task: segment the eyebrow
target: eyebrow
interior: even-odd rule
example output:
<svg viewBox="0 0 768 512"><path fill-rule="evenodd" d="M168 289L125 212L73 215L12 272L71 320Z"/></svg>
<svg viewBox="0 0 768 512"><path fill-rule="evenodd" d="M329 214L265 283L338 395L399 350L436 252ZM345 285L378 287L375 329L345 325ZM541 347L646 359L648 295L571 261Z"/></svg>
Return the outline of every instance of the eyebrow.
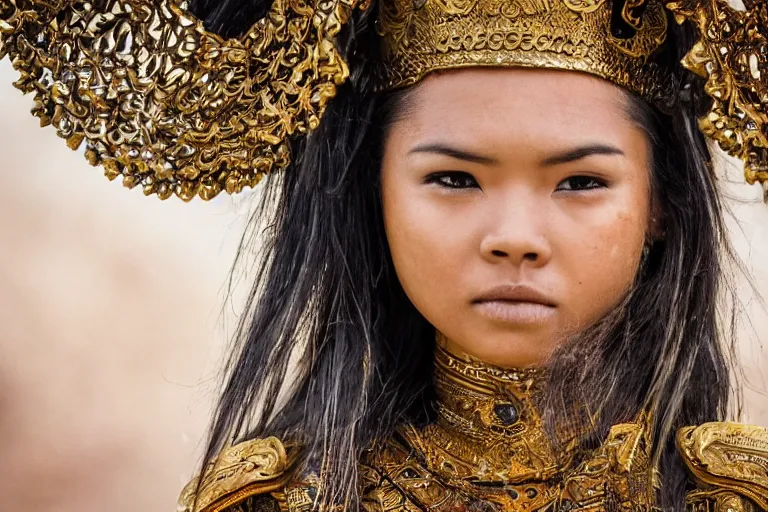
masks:
<svg viewBox="0 0 768 512"><path fill-rule="evenodd" d="M419 144L410 150L408 154L421 153L428 153L441 155L470 162L489 165L498 163L496 159L491 157L482 155L459 149L440 143Z"/></svg>
<svg viewBox="0 0 768 512"><path fill-rule="evenodd" d="M590 144L565 151L546 158L542 161L542 166L550 167L580 160L590 156L601 155L626 155L623 151L617 147L605 144ZM441 143L428 143L418 145L410 150L408 154L421 153L428 153L441 155L470 162L488 165L497 164L498 162L495 158L452 147Z"/></svg>
<svg viewBox="0 0 768 512"><path fill-rule="evenodd" d="M592 144L579 147L545 158L542 162L542 166L554 166L580 160L595 155L619 155L624 156L625 154L622 150L614 146L603 144Z"/></svg>

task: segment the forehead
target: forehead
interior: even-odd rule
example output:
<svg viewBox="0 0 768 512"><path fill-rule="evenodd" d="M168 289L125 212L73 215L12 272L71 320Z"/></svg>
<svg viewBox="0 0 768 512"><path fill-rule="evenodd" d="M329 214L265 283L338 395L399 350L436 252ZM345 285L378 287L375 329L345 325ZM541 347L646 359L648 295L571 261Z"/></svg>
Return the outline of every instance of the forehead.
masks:
<svg viewBox="0 0 768 512"><path fill-rule="evenodd" d="M460 137L464 139L478 139L477 143L522 141L535 146L573 144L589 139L599 139L620 144L622 137L631 136L638 128L629 118L628 94L611 83L584 73L539 69L473 68L434 74L410 91L400 123L407 131L409 137L425 138L438 137Z"/></svg>

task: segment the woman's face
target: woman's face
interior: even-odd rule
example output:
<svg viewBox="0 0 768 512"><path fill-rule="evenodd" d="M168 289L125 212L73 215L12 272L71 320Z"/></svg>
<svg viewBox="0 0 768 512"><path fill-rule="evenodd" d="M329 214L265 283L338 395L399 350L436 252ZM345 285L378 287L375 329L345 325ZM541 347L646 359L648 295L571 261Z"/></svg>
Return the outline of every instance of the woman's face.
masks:
<svg viewBox="0 0 768 512"><path fill-rule="evenodd" d="M517 367L541 364L568 336L589 327L615 307L632 285L640 261L649 222L650 145L646 135L629 116L629 100L622 90L603 80L575 72L511 69L470 69L434 75L410 92L406 105L387 136L381 173L384 217L390 249L399 280L412 303L443 336L450 350L463 352L495 365Z"/></svg>

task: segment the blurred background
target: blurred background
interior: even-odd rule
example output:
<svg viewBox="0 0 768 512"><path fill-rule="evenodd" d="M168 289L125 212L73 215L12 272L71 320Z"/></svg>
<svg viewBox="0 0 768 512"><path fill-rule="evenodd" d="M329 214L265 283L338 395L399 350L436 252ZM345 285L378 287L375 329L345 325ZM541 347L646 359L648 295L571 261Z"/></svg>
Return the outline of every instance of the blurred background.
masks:
<svg viewBox="0 0 768 512"><path fill-rule="evenodd" d="M217 369L238 308L225 302L227 276L254 195L222 196L209 203L197 201L187 204L173 198L163 202L103 178L101 169L89 167L82 155L68 149L52 128L40 129L29 111L33 102L10 85L16 76L6 59L0 63L0 407L0 509L33 512L172 512L180 489L195 472L218 381ZM729 222L734 243L759 291L768 297L768 206L762 204L762 190L742 183L740 168L722 163L730 209ZM768 369L768 317L744 277L737 280L743 305L739 335L739 356L743 362L746 386L744 420L768 426L768 400L764 394Z"/></svg>

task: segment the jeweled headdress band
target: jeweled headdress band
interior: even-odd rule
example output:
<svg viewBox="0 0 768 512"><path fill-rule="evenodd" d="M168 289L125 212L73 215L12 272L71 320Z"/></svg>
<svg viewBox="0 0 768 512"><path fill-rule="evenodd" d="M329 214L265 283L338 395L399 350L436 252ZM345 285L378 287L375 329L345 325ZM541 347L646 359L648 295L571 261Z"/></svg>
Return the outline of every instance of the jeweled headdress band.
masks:
<svg viewBox="0 0 768 512"><path fill-rule="evenodd" d="M273 0L270 11L241 38L224 39L208 31L175 0L0 0L0 57L8 55L21 75L15 86L36 96L34 112L44 125L51 123L73 149L85 144L86 157L94 165L103 165L110 180L120 176L128 187L141 186L147 195L212 198L223 190L232 193L254 185L267 173L283 169L290 163L289 137L306 134L320 123L326 106L350 72L335 43L341 29L355 9L373 8L369 0ZM681 22L692 22L702 36L683 64L707 79L706 91L713 99L712 109L701 121L702 131L744 162L747 182L768 182L768 8L763 1L744 0L746 11L737 11L721 0L380 0L378 22L387 88L411 85L433 71L471 66L514 66L553 68L591 73L614 82L664 109L677 100L677 90L667 48L669 11Z"/></svg>
<svg viewBox="0 0 768 512"><path fill-rule="evenodd" d="M385 66L391 88L414 84L433 71L477 66L549 68L592 73L627 89L662 107L667 107L676 100L675 92L677 88L669 68L655 59L666 41L668 26L667 13L660 0L625 2L617 7L616 16L607 0L389 0L381 3L379 21L383 38Z"/></svg>

